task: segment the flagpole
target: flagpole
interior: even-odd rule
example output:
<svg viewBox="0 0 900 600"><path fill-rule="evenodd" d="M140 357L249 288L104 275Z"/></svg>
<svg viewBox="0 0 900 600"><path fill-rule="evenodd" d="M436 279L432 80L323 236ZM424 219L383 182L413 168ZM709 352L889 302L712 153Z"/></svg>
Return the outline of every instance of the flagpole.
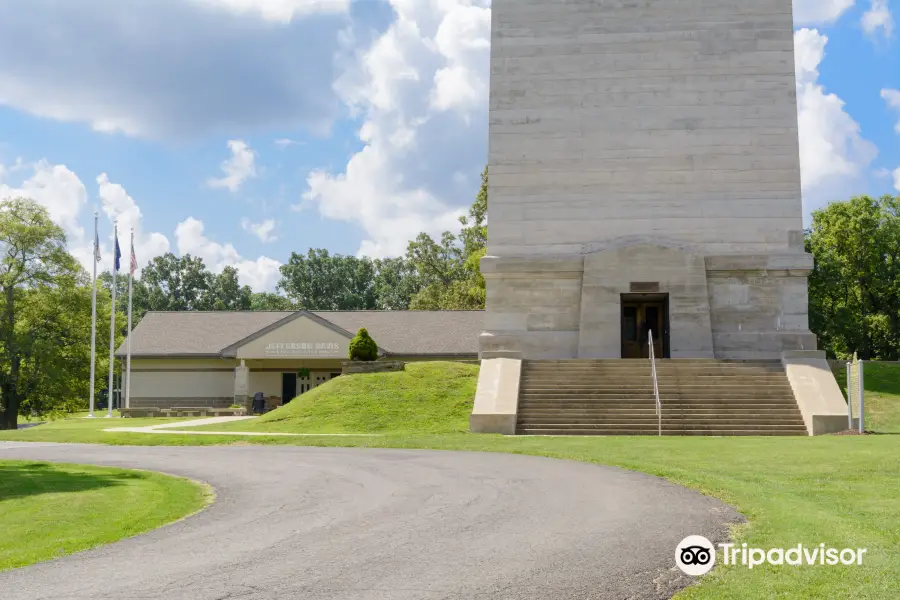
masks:
<svg viewBox="0 0 900 600"><path fill-rule="evenodd" d="M132 323L132 306L134 263L134 230L132 227L130 236L131 238L129 265L128 307L128 313L127 317L128 325L127 350L126 366L125 395L125 409L130 408L130 399L131 351Z"/></svg>
<svg viewBox="0 0 900 600"><path fill-rule="evenodd" d="M96 317L97 287L96 283L97 277L97 259L99 254L98 241L98 212L94 211L94 231L95 229L93 256L92 257L93 268L92 291L92 309L91 334L90 384L89 397L89 417L94 418L95 398L95 374L96 352Z"/></svg>
<svg viewBox="0 0 900 600"><path fill-rule="evenodd" d="M112 417L112 408L114 393L114 359L116 296L117 279L116 256L115 244L117 246L117 220L114 223L114 242L113 257L112 280L112 300L110 330L110 353L109 366L108 397L107 399L108 409L107 419Z"/></svg>

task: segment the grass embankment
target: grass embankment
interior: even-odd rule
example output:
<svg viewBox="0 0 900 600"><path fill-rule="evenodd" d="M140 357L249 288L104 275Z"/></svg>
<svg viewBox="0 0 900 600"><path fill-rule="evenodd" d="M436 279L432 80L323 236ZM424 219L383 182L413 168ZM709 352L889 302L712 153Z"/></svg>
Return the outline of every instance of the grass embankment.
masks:
<svg viewBox="0 0 900 600"><path fill-rule="evenodd" d="M409 363L405 371L376 374L364 374L339 377L300 396L284 406L257 419L226 424L198 427L197 430L309 433L449 433L466 431L477 384L478 366L447 362Z"/></svg>
<svg viewBox="0 0 900 600"><path fill-rule="evenodd" d="M340 378L316 390L320 402L328 406L320 418L328 418L331 432L342 422L343 432L360 433L356 426L369 410L382 410L395 415L370 431L388 432L380 437L255 437L104 433L98 419L51 423L23 431L0 433L0 439L167 445L260 444L423 448L529 454L618 466L660 476L722 499L738 508L751 521L735 533L738 542L761 548L825 545L868 549L863 566L847 567L718 567L698 585L682 592L682 598L895 598L896 582L900 580L900 510L896 489L900 489L900 435L828 436L813 438L713 438L645 437L567 438L482 436L463 433L421 434L423 422L404 421L399 407L373 407L368 400L378 395L380 406L393 398L405 397L401 405L411 411L408 386L394 391L386 382L400 382L404 379L387 374L368 377L383 383L370 386L374 391L354 400L332 397L342 379L351 383L357 376ZM900 431L900 366L880 365L866 368L868 422L871 429L883 432ZM315 409L302 402L264 418L232 425L236 430L309 431L326 426L309 420ZM450 410L446 430L462 428L473 397L467 396L462 414ZM435 387L447 398L448 378L438 376ZM123 423L138 426L159 420L135 419ZM360 414L333 415L339 405L344 411L363 410ZM433 423L438 418L433 412L423 423ZM474 386L474 371L465 384ZM299 419L285 418L299 410Z"/></svg>
<svg viewBox="0 0 900 600"><path fill-rule="evenodd" d="M201 510L212 498L211 491L206 487L188 480L156 473L110 468L25 461L0 461L0 571L52 559L142 533Z"/></svg>

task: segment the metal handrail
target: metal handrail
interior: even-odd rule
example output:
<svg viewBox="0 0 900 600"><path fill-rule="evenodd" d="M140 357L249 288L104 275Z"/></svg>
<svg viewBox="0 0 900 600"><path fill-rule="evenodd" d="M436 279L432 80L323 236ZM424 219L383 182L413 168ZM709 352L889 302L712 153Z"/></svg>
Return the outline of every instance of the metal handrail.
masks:
<svg viewBox="0 0 900 600"><path fill-rule="evenodd" d="M658 386L658 382L655 359L652 330L648 330L649 338L649 354L651 365L651 371L652 375L658 422L658 435L661 436L661 404Z"/></svg>

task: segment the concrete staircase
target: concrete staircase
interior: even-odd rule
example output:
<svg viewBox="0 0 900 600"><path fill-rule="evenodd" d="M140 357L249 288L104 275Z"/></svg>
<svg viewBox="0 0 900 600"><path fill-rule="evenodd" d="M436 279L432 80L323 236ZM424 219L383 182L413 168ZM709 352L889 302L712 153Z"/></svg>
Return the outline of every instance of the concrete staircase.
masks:
<svg viewBox="0 0 900 600"><path fill-rule="evenodd" d="M662 409L662 435L698 435L721 436L754 435L807 435L807 431L783 367L778 361L734 361L691 359L657 360L658 383ZM649 360L530 360L524 362L520 387L517 434L552 435L658 435L658 422Z"/></svg>

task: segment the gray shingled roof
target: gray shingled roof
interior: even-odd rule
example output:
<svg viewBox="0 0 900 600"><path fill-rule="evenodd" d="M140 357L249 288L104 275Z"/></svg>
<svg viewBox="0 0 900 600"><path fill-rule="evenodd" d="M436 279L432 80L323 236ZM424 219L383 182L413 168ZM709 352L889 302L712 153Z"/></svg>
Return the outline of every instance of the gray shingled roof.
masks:
<svg viewBox="0 0 900 600"><path fill-rule="evenodd" d="M312 314L353 335L360 327L365 327L384 352L396 355L443 355L478 354L478 338L483 329L483 311L316 311ZM183 312L148 312L132 333L132 356L219 356L222 351L297 313L289 312L210 312L187 311ZM117 356L124 356L126 347L124 342L117 351Z"/></svg>

